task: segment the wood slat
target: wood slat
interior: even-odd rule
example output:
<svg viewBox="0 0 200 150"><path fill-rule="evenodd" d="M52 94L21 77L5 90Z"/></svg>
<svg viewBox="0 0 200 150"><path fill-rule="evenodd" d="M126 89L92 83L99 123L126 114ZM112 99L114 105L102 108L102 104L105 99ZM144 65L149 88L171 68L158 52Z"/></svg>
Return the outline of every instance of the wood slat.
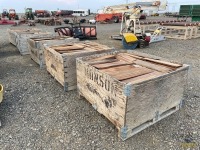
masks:
<svg viewBox="0 0 200 150"><path fill-rule="evenodd" d="M124 56L128 56L138 59L142 59L144 57L136 55L127 53L119 53L118 56L119 54Z"/></svg>
<svg viewBox="0 0 200 150"><path fill-rule="evenodd" d="M94 62L98 60L111 59L115 59L115 55L108 55L104 56L92 59L91 59L86 62Z"/></svg>
<svg viewBox="0 0 200 150"><path fill-rule="evenodd" d="M49 40L53 40L55 38L33 38L34 41L38 41Z"/></svg>
<svg viewBox="0 0 200 150"><path fill-rule="evenodd" d="M127 53L120 53L116 55L116 58L119 60L126 61L128 63L132 63L138 59L136 59L128 55L125 54Z"/></svg>
<svg viewBox="0 0 200 150"><path fill-rule="evenodd" d="M56 51L61 54L64 54L67 53L65 54L70 53L81 53L79 52L83 53L88 52L88 51L84 49L82 50L75 50L61 51Z"/></svg>
<svg viewBox="0 0 200 150"><path fill-rule="evenodd" d="M153 62L164 65L172 67L177 67L175 68L180 67L183 66L181 64L177 64L169 62L158 60L153 59L149 58L143 58L143 60L147 60L148 61Z"/></svg>
<svg viewBox="0 0 200 150"><path fill-rule="evenodd" d="M93 65L98 64L109 63L119 61L116 59L107 59L103 60L98 60L94 62L95 61L89 62L88 63L88 64Z"/></svg>
<svg viewBox="0 0 200 150"><path fill-rule="evenodd" d="M146 74L152 72L152 70L151 69L143 68L133 68L133 69L122 71L121 71L116 75L114 75L114 78L118 79L120 81L127 79L132 78Z"/></svg>
<svg viewBox="0 0 200 150"><path fill-rule="evenodd" d="M164 73L169 72L173 71L173 69L166 66L161 66L163 65L156 64L149 62L141 60L137 60L136 59L135 64L145 67L146 67L150 69L151 69L161 72L166 72Z"/></svg>
<svg viewBox="0 0 200 150"><path fill-rule="evenodd" d="M123 66L118 66L110 68L101 69L101 71L102 71L111 75L115 75L115 74L119 73L119 71L125 70L129 70L136 67L132 66L133 65L125 65Z"/></svg>
<svg viewBox="0 0 200 150"><path fill-rule="evenodd" d="M136 67L129 65L125 65L127 66L122 66L114 67L106 69L101 70L103 71L115 78L119 80L120 81L132 78L145 74L152 72L153 72L153 70L143 67Z"/></svg>
<svg viewBox="0 0 200 150"><path fill-rule="evenodd" d="M164 74L164 73L156 71L152 71L154 72L151 72L147 74L142 75L134 78L126 79L128 80L123 80L124 83L129 83L133 84L140 83L144 81L159 77L160 76Z"/></svg>
<svg viewBox="0 0 200 150"><path fill-rule="evenodd" d="M106 63L100 64L98 64L92 65L98 69L103 69L117 66L128 65L128 63L124 61L115 61L117 62Z"/></svg>
<svg viewBox="0 0 200 150"><path fill-rule="evenodd" d="M84 46L72 45L74 46L69 46L61 47L53 48L57 51L65 51L76 50L80 50L84 49Z"/></svg>
<svg viewBox="0 0 200 150"><path fill-rule="evenodd" d="M49 47L53 49L61 47L61 48L67 46L73 46L75 44L71 43L67 43L69 44L62 44L51 46Z"/></svg>
<svg viewBox="0 0 200 150"><path fill-rule="evenodd" d="M175 68L179 67L183 66L182 65L169 62L158 60L152 58L148 58L144 57L131 54L125 53L120 53L120 55L118 54L120 56L129 59L127 60L131 60L132 57L138 59L151 62L156 63L159 65L159 64L171 67L177 67Z"/></svg>

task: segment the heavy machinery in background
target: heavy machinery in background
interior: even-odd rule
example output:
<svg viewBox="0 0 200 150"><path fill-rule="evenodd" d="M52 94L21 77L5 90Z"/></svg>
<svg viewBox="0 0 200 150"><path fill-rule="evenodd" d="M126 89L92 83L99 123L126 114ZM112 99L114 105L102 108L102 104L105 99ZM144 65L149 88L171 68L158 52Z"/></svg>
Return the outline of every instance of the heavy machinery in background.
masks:
<svg viewBox="0 0 200 150"><path fill-rule="evenodd" d="M122 15L122 19L121 26L120 35L114 35L110 37L114 39L118 39L122 40L123 47L126 49L135 49L136 47L143 48L149 45L150 39L150 37L145 34L143 34L141 28L140 29L140 24L138 25L135 24L139 23L139 17L140 15L143 11L140 6L135 6L133 10L132 8L132 12L128 11L129 12L124 12ZM124 26L125 24L125 28Z"/></svg>
<svg viewBox="0 0 200 150"><path fill-rule="evenodd" d="M11 14L9 17L9 14L7 10L8 9L3 9L3 11L0 17L0 25L14 25L15 23L16 22L10 19L12 19L12 18ZM16 18L16 15L15 17L13 16L14 19L17 19L19 18ZM6 19L9 18L10 20Z"/></svg>
<svg viewBox="0 0 200 150"><path fill-rule="evenodd" d="M57 12L58 11L52 10L54 11L49 11L51 12L51 16L56 16Z"/></svg>
<svg viewBox="0 0 200 150"><path fill-rule="evenodd" d="M73 12L73 10L58 10L55 15L58 16L63 16L61 17L66 16L72 16Z"/></svg>
<svg viewBox="0 0 200 150"><path fill-rule="evenodd" d="M51 15L49 11L45 10L35 10L34 16L35 15L37 17L50 17Z"/></svg>
<svg viewBox="0 0 200 150"><path fill-rule="evenodd" d="M27 20L30 20L28 19L33 20L34 20L34 14L32 10L32 8L26 8L25 11L25 15Z"/></svg>
<svg viewBox="0 0 200 150"><path fill-rule="evenodd" d="M8 13L9 14L7 10L8 9L3 9L2 16L2 18L8 17Z"/></svg>
<svg viewBox="0 0 200 150"><path fill-rule="evenodd" d="M16 13L15 9L9 9L9 13L8 16L9 20L14 19L15 20L19 20L19 17Z"/></svg>
<svg viewBox="0 0 200 150"><path fill-rule="evenodd" d="M165 10L166 8L166 0L144 0L144 1L132 3L117 5L104 7L102 10L98 10L98 14L95 17L96 21L99 22L106 21L110 21L110 20L117 23L122 19L122 14L125 12L132 12L132 8L133 10L135 6L141 6L141 9L144 10L153 10L151 11ZM144 13L140 13L139 19L146 19L146 15Z"/></svg>
<svg viewBox="0 0 200 150"><path fill-rule="evenodd" d="M123 47L126 49L134 49L138 47L141 48L143 48L149 45L149 43L160 41L165 39L163 36L159 38L162 28L158 28L153 34L147 33L143 33L141 28L140 23L139 17L143 10L142 10L140 5L136 6L132 10L132 12L128 11L123 13L122 18L120 33L119 35L114 35L110 37L113 39L122 40Z"/></svg>

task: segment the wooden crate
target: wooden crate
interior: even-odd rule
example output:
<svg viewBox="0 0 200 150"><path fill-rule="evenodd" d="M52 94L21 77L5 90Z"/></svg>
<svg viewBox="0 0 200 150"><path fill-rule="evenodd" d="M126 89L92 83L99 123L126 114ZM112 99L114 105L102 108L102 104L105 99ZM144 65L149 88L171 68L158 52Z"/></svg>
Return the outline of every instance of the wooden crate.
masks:
<svg viewBox="0 0 200 150"><path fill-rule="evenodd" d="M65 44L73 42L77 42L79 40L77 39L66 37L67 38L55 36L50 36L48 37L36 37L28 39L28 46L30 53L32 59L38 64L39 64L39 65L41 69L45 67L44 50L44 44L48 45L48 46L60 44Z"/></svg>
<svg viewBox="0 0 200 150"><path fill-rule="evenodd" d="M44 50L45 57L45 61L47 70L60 84L64 86L64 90L67 91L76 89L77 85L76 76L76 58L93 54L97 54L105 52L109 52L113 50L113 49L108 47L104 45L99 44L95 42L86 41L84 42L79 42L71 44L58 45L50 46L51 47L45 46L45 52Z"/></svg>
<svg viewBox="0 0 200 150"><path fill-rule="evenodd" d="M53 35L52 33L44 32L40 32L38 33L34 33L28 34L30 33L26 34L18 34L17 36L18 40L17 47L21 55L25 55L30 54L30 52L28 46L28 39L31 38L38 37L36 38L41 37L46 37L53 36Z"/></svg>
<svg viewBox="0 0 200 150"><path fill-rule="evenodd" d="M15 46L17 46L18 41L17 37L18 33L28 33L39 32L42 30L38 29L8 29L7 32L8 32L9 42L13 44Z"/></svg>
<svg viewBox="0 0 200 150"><path fill-rule="evenodd" d="M145 53L116 51L110 53L98 55L94 55L81 58L78 58L76 63L77 67L77 87L79 95L85 97L99 113L103 114L106 117L115 125L119 132L119 136L122 140L126 140L128 138L175 112L179 109L182 103L183 95L187 83L188 65L184 65L170 62L155 56L144 54Z"/></svg>

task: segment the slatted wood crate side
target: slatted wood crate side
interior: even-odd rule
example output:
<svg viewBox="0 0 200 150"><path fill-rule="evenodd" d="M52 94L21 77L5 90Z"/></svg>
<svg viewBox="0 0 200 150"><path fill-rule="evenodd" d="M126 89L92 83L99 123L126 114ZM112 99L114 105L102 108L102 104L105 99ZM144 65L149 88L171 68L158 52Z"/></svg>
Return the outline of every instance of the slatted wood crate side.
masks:
<svg viewBox="0 0 200 150"><path fill-rule="evenodd" d="M28 39L28 45L31 57L38 65L39 63L39 65L41 69L47 67L45 66L44 49L44 43L47 47L48 44L48 46L61 44L66 44L76 42L78 42L78 39L64 38L66 39L62 38L58 39L58 37L55 37L55 39L49 40L42 40L38 41L34 39L38 39L40 37L35 37L33 38Z"/></svg>
<svg viewBox="0 0 200 150"><path fill-rule="evenodd" d="M30 52L28 48L28 41L26 41L30 38L37 37L47 37L52 35L51 33L43 32L44 33L41 32L34 34L35 33L31 34L33 33L28 34L30 33L26 34L21 34L17 35L18 40L19 38L17 45L18 50L19 50L21 55L25 55L30 54Z"/></svg>
<svg viewBox="0 0 200 150"><path fill-rule="evenodd" d="M155 78L136 84L131 84L127 85L127 97L128 95L126 114L125 129L121 135L122 139L126 139L137 133L160 120L168 116L177 111L182 103L184 93L187 86L187 82L188 66L186 65L182 65L184 66L174 72Z"/></svg>
<svg viewBox="0 0 200 150"><path fill-rule="evenodd" d="M46 57L45 60L47 69L54 78L60 83L64 86L64 90L66 91L73 90L77 88L76 69L76 58L90 55L95 54L99 54L101 53L113 51L113 49L111 48L99 51L93 50L89 50L85 49L79 51L81 52L66 53L60 54L50 47L46 46L45 47L45 57ZM58 57L59 55L59 61L55 60L54 61L54 57ZM47 56L46 55L46 54L50 53L55 54L55 56L51 55ZM55 67L54 62L57 64ZM53 57L51 59L47 57ZM54 67L52 68L51 66L53 65ZM48 61L48 65L47 62L47 60ZM53 60L51 61L48 60ZM47 52L48 50L49 52Z"/></svg>
<svg viewBox="0 0 200 150"><path fill-rule="evenodd" d="M11 43L16 46L18 41L17 36L17 34L24 31L24 29L9 29L7 30L10 43Z"/></svg>
<svg viewBox="0 0 200 150"><path fill-rule="evenodd" d="M13 44L15 47L17 44L17 37L16 32L11 31L13 30L8 30L8 32L9 42Z"/></svg>
<svg viewBox="0 0 200 150"><path fill-rule="evenodd" d="M32 29L9 29L7 30L10 43L11 43L16 46L17 46L18 41L17 36L18 34L22 34L32 32L39 32L42 30L34 28Z"/></svg>
<svg viewBox="0 0 200 150"><path fill-rule="evenodd" d="M66 64L65 67L69 68L73 66L76 66L76 59L80 57L83 57L92 55L104 53L108 52L112 52L113 50L114 49L110 48L108 49L107 49L99 51L94 50L92 51L90 50L89 52L86 48L86 50L81 50L80 52L72 53L64 53L63 56L65 63Z"/></svg>
<svg viewBox="0 0 200 150"><path fill-rule="evenodd" d="M182 102L184 91L186 87L188 70L189 66L184 64L183 66L171 72L141 81L137 83L128 83L123 85L125 86L120 87L126 102L125 105L125 109L124 124L119 128L119 136L122 140L126 140L128 138L150 126L160 120L170 115L175 112L179 109ZM103 73L87 63L88 60L93 59L104 56L111 55L115 55L124 51L116 51L114 52L89 56L77 59L77 76L78 92L84 97L92 104L100 104L95 107L101 107L105 108L105 105L95 101L103 101L95 97L91 97L97 93L102 93L98 88L102 88L96 83L94 92L91 94L86 86L88 83L92 83L95 81L91 81L84 76L85 68L91 68L96 71L101 73L102 77L107 74ZM127 53L132 54L143 57L151 58L156 60L160 60L170 62L163 58L159 57L138 52L127 51ZM89 74L89 77L98 81L98 76L91 73L86 73ZM105 98L108 93L103 92ZM120 84L124 83L117 80L119 85ZM109 75L109 79L115 79L110 76ZM114 121L110 121L116 125ZM109 96L113 94L110 92ZM107 116L103 113L107 118Z"/></svg>
<svg viewBox="0 0 200 150"><path fill-rule="evenodd" d="M63 86L65 86L64 75L64 67L62 55L61 55L54 50L48 47L45 47L44 53L45 57L45 62L47 71Z"/></svg>
<svg viewBox="0 0 200 150"><path fill-rule="evenodd" d="M38 51L38 49L34 48L28 44L28 48L30 53L31 59L37 63L38 65L39 63L40 69L44 68L45 64L45 61L42 56L43 56L43 55L42 51Z"/></svg>
<svg viewBox="0 0 200 150"><path fill-rule="evenodd" d="M126 96L122 93L124 92L123 90L125 85L107 75L103 73L91 66L86 63L84 63L81 59L77 59L77 81L78 91L80 95L85 97L99 113L103 114L106 117L120 130L120 128L124 126L125 117L126 101Z"/></svg>
<svg viewBox="0 0 200 150"><path fill-rule="evenodd" d="M113 51L114 50L110 48L107 50L95 51L81 50L80 52L72 53L66 53L62 54L63 58L64 69L65 75L64 77L65 81L65 85L64 87L65 91L73 90L77 88L77 84L76 71L76 59L80 57L89 56L87 55L101 54L101 53ZM70 72L74 73L73 74L72 76Z"/></svg>

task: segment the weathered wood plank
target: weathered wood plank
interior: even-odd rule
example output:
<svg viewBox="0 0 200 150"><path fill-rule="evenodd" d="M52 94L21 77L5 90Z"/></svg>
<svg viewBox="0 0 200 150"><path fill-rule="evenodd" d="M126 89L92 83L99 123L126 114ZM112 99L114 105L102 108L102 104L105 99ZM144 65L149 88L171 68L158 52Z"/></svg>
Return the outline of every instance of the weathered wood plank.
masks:
<svg viewBox="0 0 200 150"><path fill-rule="evenodd" d="M129 70L123 71L119 71L121 72L115 75L112 76L120 81L136 77L146 74L150 73L153 71L151 69L143 68L134 68Z"/></svg>
<svg viewBox="0 0 200 150"><path fill-rule="evenodd" d="M92 65L101 64L115 62L119 60L115 59L106 59L104 60L90 61L88 61L88 64Z"/></svg>
<svg viewBox="0 0 200 150"><path fill-rule="evenodd" d="M180 67L183 66L181 64L177 64L169 62L161 61L162 60L157 60L149 58L143 58L143 60L144 60L156 63L163 65L164 65L172 67L177 67L175 68Z"/></svg>
<svg viewBox="0 0 200 150"><path fill-rule="evenodd" d="M104 69L118 66L128 65L128 63L123 61L115 61L113 62L103 63L97 64L93 64L94 67L100 69Z"/></svg>
<svg viewBox="0 0 200 150"><path fill-rule="evenodd" d="M145 74L142 75L137 77L132 78L125 80L124 80L121 82L132 84L140 83L141 82L155 78L156 78L164 74L164 73L156 71L155 71Z"/></svg>
<svg viewBox="0 0 200 150"><path fill-rule="evenodd" d="M136 59L135 64L145 67L146 67L150 69L151 69L162 72L169 72L173 71L173 69L165 66L160 65L145 61L141 60L137 60Z"/></svg>

